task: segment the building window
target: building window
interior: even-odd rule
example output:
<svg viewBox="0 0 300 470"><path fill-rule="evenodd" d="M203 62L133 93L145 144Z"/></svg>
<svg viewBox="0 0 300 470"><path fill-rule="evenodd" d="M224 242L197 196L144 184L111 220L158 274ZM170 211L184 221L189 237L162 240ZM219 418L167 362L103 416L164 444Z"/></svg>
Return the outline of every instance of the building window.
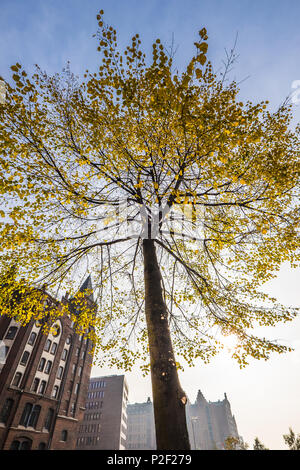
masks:
<svg viewBox="0 0 300 470"><path fill-rule="evenodd" d="M56 386L54 386L52 394L52 398L57 398L58 394L59 388L56 384Z"/></svg>
<svg viewBox="0 0 300 470"><path fill-rule="evenodd" d="M72 367L72 374L74 374L76 369L76 364L73 364Z"/></svg>
<svg viewBox="0 0 300 470"><path fill-rule="evenodd" d="M40 385L39 392L40 394L44 394L45 392L47 382L44 380L43 380Z"/></svg>
<svg viewBox="0 0 300 470"><path fill-rule="evenodd" d="M50 350L51 354L53 354L53 356L56 352L57 347L57 343L53 343L51 348L51 352Z"/></svg>
<svg viewBox="0 0 300 470"><path fill-rule="evenodd" d="M7 356L8 356L9 348L8 346L1 344L0 345L0 364L5 364Z"/></svg>
<svg viewBox="0 0 300 470"><path fill-rule="evenodd" d="M68 352L67 349L64 349L62 355L61 359L65 361L67 357Z"/></svg>
<svg viewBox="0 0 300 470"><path fill-rule="evenodd" d="M12 382L12 386L18 387L20 383L22 377L22 373L21 372L17 372L14 377L13 381Z"/></svg>
<svg viewBox="0 0 300 470"><path fill-rule="evenodd" d="M36 378L35 378L33 382L32 389L33 392L36 392L38 390L38 386L39 386L40 379Z"/></svg>
<svg viewBox="0 0 300 470"><path fill-rule="evenodd" d="M25 427L31 427L35 428L38 420L41 408L39 405L34 405L30 403L26 403L21 417L20 424L21 425Z"/></svg>
<svg viewBox="0 0 300 470"><path fill-rule="evenodd" d="M63 374L63 370L64 370L62 366L61 365L58 369L57 376L57 378L61 379Z"/></svg>
<svg viewBox="0 0 300 470"><path fill-rule="evenodd" d="M14 440L11 445L10 448L10 450L30 450L32 445L32 441L30 439L24 438L21 440Z"/></svg>
<svg viewBox="0 0 300 470"><path fill-rule="evenodd" d="M70 344L71 342L71 336L68 336L66 339L66 344Z"/></svg>
<svg viewBox="0 0 300 470"><path fill-rule="evenodd" d="M63 442L67 441L68 434L67 430L63 430L61 434L61 441L65 441Z"/></svg>
<svg viewBox="0 0 300 470"><path fill-rule="evenodd" d="M45 450L46 448L46 443L42 442L40 442L38 448L38 450Z"/></svg>
<svg viewBox="0 0 300 470"><path fill-rule="evenodd" d="M34 332L32 332L29 338L28 343L29 345L33 345L37 336L38 335Z"/></svg>
<svg viewBox="0 0 300 470"><path fill-rule="evenodd" d="M2 408L0 415L0 422L6 424L8 419L11 412L14 401L13 399L7 398Z"/></svg>
<svg viewBox="0 0 300 470"><path fill-rule="evenodd" d="M26 365L27 362L30 355L30 353L28 351L24 351L23 355L20 362L21 365Z"/></svg>
<svg viewBox="0 0 300 470"><path fill-rule="evenodd" d="M47 363L45 369L45 373L48 374L49 374L52 366L52 361L47 361Z"/></svg>
<svg viewBox="0 0 300 470"><path fill-rule="evenodd" d="M50 430L54 415L54 410L51 408L49 408L46 418L44 426L45 429L49 431Z"/></svg>
<svg viewBox="0 0 300 470"><path fill-rule="evenodd" d="M44 350L47 352L50 350L51 343L52 343L50 339L47 339L46 343L45 344Z"/></svg>
<svg viewBox="0 0 300 470"><path fill-rule="evenodd" d="M43 371L44 368L46 363L46 359L42 357L39 364L38 369L38 371Z"/></svg>
<svg viewBox="0 0 300 470"><path fill-rule="evenodd" d="M80 377L82 373L83 367L80 366L78 372L78 376Z"/></svg>
<svg viewBox="0 0 300 470"><path fill-rule="evenodd" d="M5 339L9 339L10 340L14 339L15 336L18 330L18 327L14 326L11 327L10 326L5 337Z"/></svg>
<svg viewBox="0 0 300 470"><path fill-rule="evenodd" d="M38 405L34 405L28 422L28 426L35 428L38 420L41 408L42 407Z"/></svg>
<svg viewBox="0 0 300 470"><path fill-rule="evenodd" d="M52 328L52 334L54 337L59 336L61 329L59 324L57 323L53 325Z"/></svg>
<svg viewBox="0 0 300 470"><path fill-rule="evenodd" d="M78 382L75 386L74 393L77 394L79 389L79 386Z"/></svg>
<svg viewBox="0 0 300 470"><path fill-rule="evenodd" d="M76 350L76 356L78 356L80 351L80 350L78 347Z"/></svg>

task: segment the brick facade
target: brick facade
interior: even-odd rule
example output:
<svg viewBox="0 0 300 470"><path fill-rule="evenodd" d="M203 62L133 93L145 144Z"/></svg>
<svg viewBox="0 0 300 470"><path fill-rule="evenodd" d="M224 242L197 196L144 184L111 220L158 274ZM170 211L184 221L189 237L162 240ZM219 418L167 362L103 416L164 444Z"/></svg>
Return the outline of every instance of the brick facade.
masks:
<svg viewBox="0 0 300 470"><path fill-rule="evenodd" d="M69 316L65 314L55 321L57 327L56 334L43 334L41 325L32 321L25 326L21 326L12 319L0 315L0 341L9 348L5 363L0 365L0 449L5 450L15 448L70 450L75 448L77 433L78 423L83 417L86 393L88 388L92 362L92 356L91 351L93 346L90 339L82 337L75 333ZM47 301L52 307L60 309L60 302L48 296ZM28 357L25 365L21 363L25 351ZM14 338L10 339L5 338L11 336L15 330ZM18 384L17 380L18 374L22 374ZM61 302L69 302L66 297Z"/></svg>

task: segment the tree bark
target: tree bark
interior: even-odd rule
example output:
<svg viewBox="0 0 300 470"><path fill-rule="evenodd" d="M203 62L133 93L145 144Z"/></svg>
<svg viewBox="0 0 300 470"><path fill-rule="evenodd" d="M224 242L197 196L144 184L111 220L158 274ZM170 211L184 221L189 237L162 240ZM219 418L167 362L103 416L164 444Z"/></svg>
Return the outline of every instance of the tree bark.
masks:
<svg viewBox="0 0 300 470"><path fill-rule="evenodd" d="M172 344L168 320L166 305L163 298L161 282L161 274L156 255L155 243L153 239L143 239L145 295L145 310L148 333L153 397L155 423L156 433L157 449L162 450L189 450L190 446L187 428L185 408L187 398L180 385L176 365Z"/></svg>

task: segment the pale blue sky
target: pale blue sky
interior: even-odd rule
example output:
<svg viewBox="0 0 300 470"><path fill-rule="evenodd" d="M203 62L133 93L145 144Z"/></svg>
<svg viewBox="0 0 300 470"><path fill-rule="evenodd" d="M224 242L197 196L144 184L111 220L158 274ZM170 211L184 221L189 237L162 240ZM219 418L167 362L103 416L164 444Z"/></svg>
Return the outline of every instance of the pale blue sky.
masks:
<svg viewBox="0 0 300 470"><path fill-rule="evenodd" d="M81 75L87 67L91 70L98 68L99 54L96 50L96 40L92 36L97 30L96 13L103 8L105 12L105 21L113 25L119 33L119 45L123 49L134 34L139 33L147 51L151 51L151 43L159 36L165 44L169 44L173 34L178 47L176 62L179 68L185 64L193 52L193 43L197 38L197 31L205 25L209 38L209 55L217 69L225 58L224 49L230 50L238 32L237 53L239 57L231 76L239 81L245 79L241 84L241 98L254 101L268 99L273 110L292 92L292 82L300 79L300 30L299 26L300 4L298 0L275 1L269 0L209 0L159 0L101 0L0 0L0 75L9 79L9 66L18 61L28 70L32 70L35 62L50 73L59 72L70 59L72 71ZM252 446L255 435L259 436L267 446L274 449L284 448L282 434L288 431L289 425L300 433L300 408L299 404L300 388L300 319L293 323L270 330L268 335L285 341L295 346L296 351L289 355L273 357L269 362L253 362L243 371L226 356L218 356L209 365L197 364L196 368L180 374L182 383L191 400L195 400L197 389L201 389L208 400L219 400L226 391L241 434ZM279 301L287 305L299 305L299 271L292 271L284 266L277 280L269 284L268 291L277 295ZM143 379L137 368L128 377L131 402L144 400L151 394L150 377ZM115 373L116 371L93 368L93 375ZM294 107L294 122L299 121L300 109L300 105Z"/></svg>

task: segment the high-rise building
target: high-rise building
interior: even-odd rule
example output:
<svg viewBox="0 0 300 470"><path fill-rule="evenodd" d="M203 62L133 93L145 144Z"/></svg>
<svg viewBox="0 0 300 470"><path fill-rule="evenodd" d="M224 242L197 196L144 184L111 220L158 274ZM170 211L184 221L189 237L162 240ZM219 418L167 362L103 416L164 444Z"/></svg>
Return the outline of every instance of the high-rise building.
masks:
<svg viewBox="0 0 300 470"><path fill-rule="evenodd" d="M196 402L192 405L189 400L186 406L186 414L188 431L191 449L210 450L224 448L225 440L229 437L239 437L235 419L231 412L231 407L226 395L223 401L211 402L207 402L200 390L197 396ZM153 405L149 398L146 403L137 403L128 405L127 410L128 416L127 439L127 449L138 449L149 450L156 449L156 443Z"/></svg>
<svg viewBox="0 0 300 470"><path fill-rule="evenodd" d="M200 390L199 390L194 404L188 403L186 409L187 423L191 446L192 449L210 450L217 449L224 449L225 441L228 437L239 437L237 427L234 416L232 414L230 405L225 392L224 396L224 400L213 402L207 401Z"/></svg>
<svg viewBox="0 0 300 470"><path fill-rule="evenodd" d="M85 412L79 426L77 438L77 443L76 448L80 450L102 450L106 449L111 450L124 450L126 446L127 422L127 414L126 410L128 399L128 386L124 375L112 375L110 376L94 377L90 379L85 402Z"/></svg>
<svg viewBox="0 0 300 470"><path fill-rule="evenodd" d="M156 448L155 426L154 421L154 415L153 404L149 397L146 403L142 403L128 404L127 409L127 415L128 419L127 428L127 449L132 449L155 450Z"/></svg>
<svg viewBox="0 0 300 470"><path fill-rule="evenodd" d="M0 449L6 450L45 449L70 450L75 448L78 422L83 415L86 395L91 370L93 346L90 339L75 333L70 315L65 313L54 322L48 335L42 332L42 323L31 321L25 326L21 326L12 318L5 316L0 316L0 341L2 353L2 361L0 361ZM59 309L67 301L71 306L73 301L66 296L60 301L45 293L45 307L49 311L53 309ZM89 276L79 290L83 291L91 286L91 280ZM85 297L87 302L91 308L96 308L91 294Z"/></svg>

